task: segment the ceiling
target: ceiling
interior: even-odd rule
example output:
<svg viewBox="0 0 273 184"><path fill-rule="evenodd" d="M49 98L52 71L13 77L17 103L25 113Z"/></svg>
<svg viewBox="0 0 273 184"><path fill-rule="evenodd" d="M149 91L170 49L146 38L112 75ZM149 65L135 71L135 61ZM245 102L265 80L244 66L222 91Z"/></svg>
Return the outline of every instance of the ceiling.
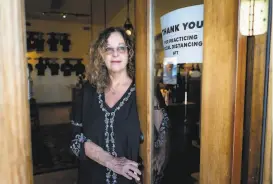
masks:
<svg viewBox="0 0 273 184"><path fill-rule="evenodd" d="M90 17L87 15L90 15L91 0L34 0L25 0L25 4L26 18L29 19L57 20L64 20L60 14L53 14L51 13L43 15L43 12L61 12L68 13L68 16L64 19L68 21L86 23L90 23ZM126 7L127 0L106 0L106 19L107 23L119 12L120 12L122 8ZM92 0L92 6L93 24L104 25L104 0ZM85 16L77 16L69 15L70 13L75 14L85 14Z"/></svg>

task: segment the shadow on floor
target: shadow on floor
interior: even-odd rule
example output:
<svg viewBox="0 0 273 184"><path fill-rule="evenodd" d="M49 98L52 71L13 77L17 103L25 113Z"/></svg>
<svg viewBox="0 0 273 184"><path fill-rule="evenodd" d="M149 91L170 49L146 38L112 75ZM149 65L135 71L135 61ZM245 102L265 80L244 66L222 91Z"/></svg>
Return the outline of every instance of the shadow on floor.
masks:
<svg viewBox="0 0 273 184"><path fill-rule="evenodd" d="M69 144L71 136L71 130L70 124L62 124L60 125L55 125L45 126L41 127L40 132L34 132L33 135L34 162L35 162L34 166L35 184L75 184L77 177L77 169L70 169L77 167L77 161L74 156L70 154L69 148ZM184 153L178 149L181 142L176 141L181 139L178 137L172 137L172 143L173 147L170 159L167 167L165 173L162 184L177 184L177 181L184 184L193 184L197 181L191 177L191 173L199 172L200 154L200 149L193 146L189 146Z"/></svg>
<svg viewBox="0 0 273 184"><path fill-rule="evenodd" d="M72 169L70 170L60 171L44 174L34 176L34 184L76 184L77 176L77 169Z"/></svg>
<svg viewBox="0 0 273 184"><path fill-rule="evenodd" d="M199 172L200 158L200 149L197 148L192 146L188 151L188 152L184 154L182 153L173 153L172 155L165 171L165 175L163 179L162 184L170 184L177 183L177 181L179 181L184 184L193 184L197 181L191 177L191 173Z"/></svg>
<svg viewBox="0 0 273 184"><path fill-rule="evenodd" d="M199 149L194 147L193 146L186 156L182 156L179 154L173 154L169 163L166 169L165 175L162 184L195 184L196 180L191 177L190 174L195 172L199 172ZM77 176L77 169L71 169L69 170L59 171L55 172L42 174L34 176L34 184L76 184Z"/></svg>
<svg viewBox="0 0 273 184"><path fill-rule="evenodd" d="M71 128L71 124L68 123L66 124L48 125L40 126L39 130L32 130L32 141L33 161L34 175L70 169L77 168L77 160L75 156L70 152L69 146L71 139L72 132Z"/></svg>

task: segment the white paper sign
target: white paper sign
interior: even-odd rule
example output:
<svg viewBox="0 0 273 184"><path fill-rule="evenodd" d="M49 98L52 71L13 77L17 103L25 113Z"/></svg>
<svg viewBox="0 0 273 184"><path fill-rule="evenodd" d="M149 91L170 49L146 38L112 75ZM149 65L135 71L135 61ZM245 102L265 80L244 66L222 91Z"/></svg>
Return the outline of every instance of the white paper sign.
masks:
<svg viewBox="0 0 273 184"><path fill-rule="evenodd" d="M203 59L203 32L204 6L202 5L193 6L179 9L173 11L166 14L161 17L161 27L164 50L165 57L177 57L177 63L202 63Z"/></svg>

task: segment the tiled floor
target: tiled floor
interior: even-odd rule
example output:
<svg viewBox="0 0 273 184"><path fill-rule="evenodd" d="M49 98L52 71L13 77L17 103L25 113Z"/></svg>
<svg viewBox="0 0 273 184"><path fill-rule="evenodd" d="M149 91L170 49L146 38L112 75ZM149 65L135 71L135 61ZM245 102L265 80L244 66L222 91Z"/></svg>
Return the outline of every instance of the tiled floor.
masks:
<svg viewBox="0 0 273 184"><path fill-rule="evenodd" d="M73 170L68 170L55 172L38 175L35 175L34 178L34 184L76 184L77 176L77 169L71 169Z"/></svg>

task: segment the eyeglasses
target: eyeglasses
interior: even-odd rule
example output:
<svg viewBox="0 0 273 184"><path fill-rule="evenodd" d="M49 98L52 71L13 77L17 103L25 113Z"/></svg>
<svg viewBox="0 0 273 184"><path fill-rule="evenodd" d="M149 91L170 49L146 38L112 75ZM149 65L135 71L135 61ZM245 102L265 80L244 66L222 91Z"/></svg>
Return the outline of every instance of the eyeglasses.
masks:
<svg viewBox="0 0 273 184"><path fill-rule="evenodd" d="M109 55L112 55L115 51L116 50L119 54L123 54L127 52L127 48L129 47L125 46L118 46L116 49L112 47L106 47L104 48L104 52Z"/></svg>

